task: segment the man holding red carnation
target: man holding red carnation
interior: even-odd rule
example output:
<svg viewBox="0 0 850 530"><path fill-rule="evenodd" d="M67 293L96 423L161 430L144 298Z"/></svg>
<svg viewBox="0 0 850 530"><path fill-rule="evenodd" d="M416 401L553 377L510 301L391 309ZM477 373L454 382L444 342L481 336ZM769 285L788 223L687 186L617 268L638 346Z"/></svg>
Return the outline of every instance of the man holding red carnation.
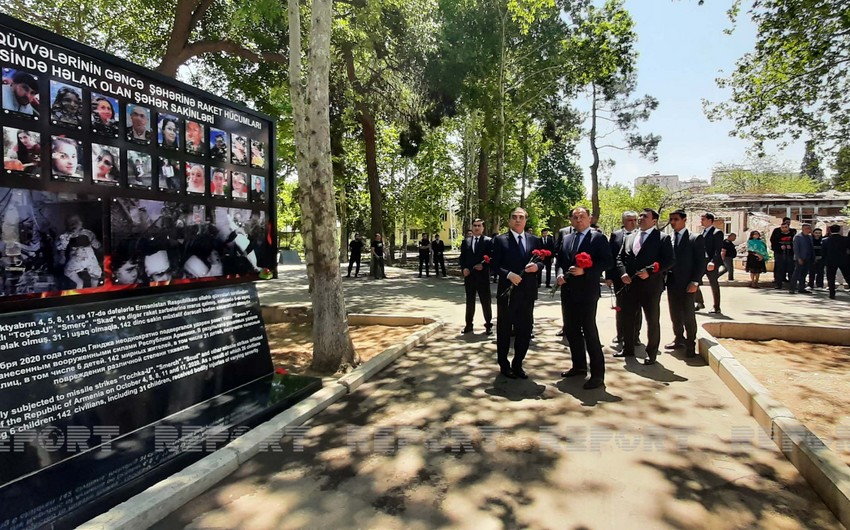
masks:
<svg viewBox="0 0 850 530"><path fill-rule="evenodd" d="M472 332L475 312L475 300L477 295L481 303L485 324L485 331L488 336L492 333L492 316L490 282L490 259L492 252L492 239L484 235L484 221L478 218L472 222L472 235L465 238L462 242L459 261L463 276L466 295L466 305L465 326L461 333L464 334Z"/></svg>
<svg viewBox="0 0 850 530"><path fill-rule="evenodd" d="M493 243L493 265L498 272L497 305L497 352L501 375L510 378L528 378L522 367L530 342L533 323L533 308L538 292L536 277L540 259L533 255L533 251L541 249L541 243L538 237L524 233L528 214L524 209L518 207L511 212L509 222L509 231L496 237ZM509 365L508 360L512 331L515 336L514 343L514 358Z"/></svg>
<svg viewBox="0 0 850 530"><path fill-rule="evenodd" d="M573 232L566 236L557 250L556 283L561 286L561 302L565 315L565 335L568 340L573 366L567 371L561 373L561 377L585 377L588 373L588 355L590 359L590 378L584 385L585 390L603 386L605 366L603 352L596 321L597 307L600 296L600 279L602 274L613 266L613 258L608 240L602 233L591 229L591 217L586 208L578 207L573 210L571 217Z"/></svg>
<svg viewBox="0 0 850 530"><path fill-rule="evenodd" d="M664 285L664 277L667 271L674 263L673 248L669 236L657 230L656 226L659 216L657 211L647 207L639 216L638 230L627 237L617 257L617 272L624 284L622 300L624 347L615 357L633 357L635 353L635 320L642 308L647 324L647 339L645 365L653 365L659 352L660 338L660 301Z"/></svg>

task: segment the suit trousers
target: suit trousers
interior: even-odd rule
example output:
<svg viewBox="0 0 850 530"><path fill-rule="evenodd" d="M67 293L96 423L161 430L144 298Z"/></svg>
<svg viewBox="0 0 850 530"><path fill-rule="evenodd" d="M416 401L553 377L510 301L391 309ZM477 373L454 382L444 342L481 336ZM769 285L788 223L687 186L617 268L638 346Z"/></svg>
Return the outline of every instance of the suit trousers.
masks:
<svg viewBox="0 0 850 530"><path fill-rule="evenodd" d="M427 253L420 252L418 266L419 264L419 275L421 277L424 266L426 276L430 276L430 255Z"/></svg>
<svg viewBox="0 0 850 530"><path fill-rule="evenodd" d="M829 297L835 297L836 291L836 272L840 270L844 278L845 282L850 281L850 267L846 264L840 265L827 265L826 270L827 282L829 290Z"/></svg>
<svg viewBox="0 0 850 530"><path fill-rule="evenodd" d="M711 289L713 301L713 309L720 311L721 297L720 298L719 272L718 267L711 271L706 270L705 276L709 283ZM701 305L705 305L704 299L701 290L698 288L695 299L696 303Z"/></svg>
<svg viewBox="0 0 850 530"><path fill-rule="evenodd" d="M565 328L565 335L569 344L573 369L586 371L588 367L587 355L590 359L590 373L593 378L604 379L605 363L596 320L599 298L578 297L564 291L562 286L561 302L563 307L569 308Z"/></svg>
<svg viewBox="0 0 850 530"><path fill-rule="evenodd" d="M695 313L695 293L689 293L683 289L672 289L668 287L667 292L668 304L676 343L685 345L687 353L696 353L695 345L696 341L697 325Z"/></svg>
<svg viewBox="0 0 850 530"><path fill-rule="evenodd" d="M646 353L653 356L657 355L660 343L660 302L662 287L657 281L647 280L641 280L636 278L624 292L622 310L624 314L624 325L623 329L624 339L623 354L633 354L636 342L635 329L635 318L639 317L641 309L647 323L647 332L648 338L646 346Z"/></svg>
<svg viewBox="0 0 850 530"><path fill-rule="evenodd" d="M361 254L354 255L356 254L351 254L349 258L348 271L347 273L349 277L351 275L352 267L356 265L355 275L359 275L359 272L361 264Z"/></svg>
<svg viewBox="0 0 850 530"><path fill-rule="evenodd" d="M521 369L529 346L533 323L533 314L534 300L529 298L525 295L513 292L511 296L499 296L497 303L497 359L501 370L514 369ZM509 364L508 360L512 331L514 335L514 354L513 361Z"/></svg>
<svg viewBox="0 0 850 530"><path fill-rule="evenodd" d="M792 253L786 253L778 252L775 254L774 275L775 288L782 288L783 281L789 281L792 277L795 266L795 260Z"/></svg>
<svg viewBox="0 0 850 530"><path fill-rule="evenodd" d="M616 278L613 282L613 286L615 293L615 300L616 306L620 307L620 311L617 311L615 317L616 331L617 335L616 338L618 343L624 343L623 327L624 315L622 310L623 306L623 298L625 291L622 290L624 285L620 279ZM636 341L638 341L642 327L642 323L643 319L640 313L640 308L637 306L634 318L634 330Z"/></svg>
<svg viewBox="0 0 850 530"><path fill-rule="evenodd" d="M551 279L552 261L551 257L543 261L541 268L538 270L537 277L537 282L539 287L542 283L543 268L545 268L546 274L546 286L549 287L551 286Z"/></svg>
<svg viewBox="0 0 850 530"><path fill-rule="evenodd" d="M790 291L804 291L806 286L806 281L812 261L806 260L801 264L797 261L796 262L794 271L791 280Z"/></svg>
<svg viewBox="0 0 850 530"><path fill-rule="evenodd" d="M466 307L465 322L467 327L472 327L476 307L476 294L481 302L485 322L485 326L491 326L492 314L490 285L488 272L471 270L470 275L464 278L464 285L466 296Z"/></svg>
<svg viewBox="0 0 850 530"><path fill-rule="evenodd" d="M817 287L820 288L824 288L824 272L825 268L823 259L818 259L811 264L808 280L808 284L809 288Z"/></svg>
<svg viewBox="0 0 850 530"><path fill-rule="evenodd" d="M443 254L434 254L433 261L434 259L434 265L435 275L440 275L440 266L442 266L442 274L445 278L446 274L446 268Z"/></svg>

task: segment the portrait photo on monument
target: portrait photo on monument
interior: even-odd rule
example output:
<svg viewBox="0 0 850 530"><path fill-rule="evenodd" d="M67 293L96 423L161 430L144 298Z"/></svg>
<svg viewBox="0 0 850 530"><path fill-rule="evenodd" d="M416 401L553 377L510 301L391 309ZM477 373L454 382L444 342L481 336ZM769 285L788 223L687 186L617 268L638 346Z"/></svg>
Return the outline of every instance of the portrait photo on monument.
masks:
<svg viewBox="0 0 850 530"><path fill-rule="evenodd" d="M246 173L233 171L232 174L232 199L247 200L248 198L248 185Z"/></svg>
<svg viewBox="0 0 850 530"><path fill-rule="evenodd" d="M152 158L150 154L132 150L128 150L127 154L128 170L128 185L131 187L151 189L152 185Z"/></svg>
<svg viewBox="0 0 850 530"><path fill-rule="evenodd" d="M187 154L198 156L204 156L206 147L204 138L205 134L205 126L202 124L188 119L185 124L185 136L186 140L185 145L185 150Z"/></svg>
<svg viewBox="0 0 850 530"><path fill-rule="evenodd" d="M119 105L117 99L102 94L92 93L91 111L92 131L95 134L115 138L119 137L119 128L118 113Z"/></svg>
<svg viewBox="0 0 850 530"><path fill-rule="evenodd" d="M120 149L117 147L98 144L92 144L92 181L97 184L115 185L119 185L120 181Z"/></svg>
<svg viewBox="0 0 850 530"><path fill-rule="evenodd" d="M232 140L232 151L231 162L236 165L248 165L248 141L246 137L238 135L233 135Z"/></svg>
<svg viewBox="0 0 850 530"><path fill-rule="evenodd" d="M183 184L182 163L178 160L168 158L161 156L159 158L159 189L163 191L178 193L183 189Z"/></svg>
<svg viewBox="0 0 850 530"><path fill-rule="evenodd" d="M102 220L100 203L94 197L10 188L0 188L0 218L2 222L2 237L0 241L0 290L2 296L29 295L54 292L57 296L61 290L94 288L101 285L103 278Z"/></svg>
<svg viewBox="0 0 850 530"><path fill-rule="evenodd" d="M51 136L51 143L52 177L57 180L73 181L78 182L83 180L83 168L81 162L83 159L83 149L82 142L63 136Z"/></svg>
<svg viewBox="0 0 850 530"><path fill-rule="evenodd" d="M83 103L82 90L77 87L56 81L50 80L51 105L50 110L50 120L52 124L75 129L82 129L82 113Z"/></svg>
<svg viewBox="0 0 850 530"><path fill-rule="evenodd" d="M229 157L228 133L222 130L215 128L210 128L210 158L214 160L227 161Z"/></svg>
<svg viewBox="0 0 850 530"><path fill-rule="evenodd" d="M203 195L206 189L205 185L206 181L205 174L205 166L202 164L187 162L185 163L186 169L186 191L191 194Z"/></svg>
<svg viewBox="0 0 850 530"><path fill-rule="evenodd" d="M212 167L210 170L210 192L213 197L226 197L230 189L230 183L228 177L227 178L228 173L225 169L217 167Z"/></svg>
<svg viewBox="0 0 850 530"><path fill-rule="evenodd" d="M37 132L9 127L3 127L4 168L7 173L15 173L37 178L41 176L42 149L41 142L41 134Z"/></svg>
<svg viewBox="0 0 850 530"><path fill-rule="evenodd" d="M178 150L180 146L180 120L175 116L167 114L160 114L158 117L158 141L161 148L171 150Z"/></svg>
<svg viewBox="0 0 850 530"><path fill-rule="evenodd" d="M252 139L250 142L251 148L251 166L255 168L265 168L265 148L264 143L257 140Z"/></svg>
<svg viewBox="0 0 850 530"><path fill-rule="evenodd" d="M128 104L126 112L125 133L126 141L146 145L151 143L152 132L150 118L150 109L136 104Z"/></svg>
<svg viewBox="0 0 850 530"><path fill-rule="evenodd" d="M250 177L252 182L251 193L251 198L252 202L264 202L266 199L266 184L265 177L258 175L253 175Z"/></svg>
<svg viewBox="0 0 850 530"><path fill-rule="evenodd" d="M9 68L2 68L2 107L5 113L10 113L17 116L37 120L40 115L39 107L40 93L39 76L26 71Z"/></svg>

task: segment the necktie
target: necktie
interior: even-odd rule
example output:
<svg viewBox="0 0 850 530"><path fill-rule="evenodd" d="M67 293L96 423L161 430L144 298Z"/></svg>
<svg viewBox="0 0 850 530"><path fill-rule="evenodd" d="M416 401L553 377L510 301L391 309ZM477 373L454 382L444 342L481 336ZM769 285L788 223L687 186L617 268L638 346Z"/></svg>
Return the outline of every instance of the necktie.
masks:
<svg viewBox="0 0 850 530"><path fill-rule="evenodd" d="M526 255L525 246L524 248L523 240L522 236L518 236L518 245L521 253L524 258Z"/></svg>
<svg viewBox="0 0 850 530"><path fill-rule="evenodd" d="M582 237L582 233L576 233L571 252L572 256L575 256L579 247L581 238Z"/></svg>
<svg viewBox="0 0 850 530"><path fill-rule="evenodd" d="M681 232L676 232L675 237L675 243L674 247L677 248L679 244L681 235Z"/></svg>
<svg viewBox="0 0 850 530"><path fill-rule="evenodd" d="M638 254L643 245L647 235L647 232L643 231L641 231L639 236L636 241L636 243L634 249L634 254Z"/></svg>
<svg viewBox="0 0 850 530"><path fill-rule="evenodd" d="M474 255L477 246L478 238L479 237L474 237L473 240L472 247L472 251Z"/></svg>

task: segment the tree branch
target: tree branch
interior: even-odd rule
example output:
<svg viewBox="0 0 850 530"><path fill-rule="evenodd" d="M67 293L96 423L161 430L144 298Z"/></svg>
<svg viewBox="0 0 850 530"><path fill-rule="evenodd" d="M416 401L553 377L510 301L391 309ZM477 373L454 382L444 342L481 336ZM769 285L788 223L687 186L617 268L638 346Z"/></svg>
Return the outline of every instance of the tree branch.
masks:
<svg viewBox="0 0 850 530"><path fill-rule="evenodd" d="M181 63L193 57L207 53L225 52L245 59L254 62L269 62L281 64L287 64L289 59L287 55L275 52L258 52L245 48L232 40L223 40L219 41L199 41L185 47L181 55L182 60Z"/></svg>

